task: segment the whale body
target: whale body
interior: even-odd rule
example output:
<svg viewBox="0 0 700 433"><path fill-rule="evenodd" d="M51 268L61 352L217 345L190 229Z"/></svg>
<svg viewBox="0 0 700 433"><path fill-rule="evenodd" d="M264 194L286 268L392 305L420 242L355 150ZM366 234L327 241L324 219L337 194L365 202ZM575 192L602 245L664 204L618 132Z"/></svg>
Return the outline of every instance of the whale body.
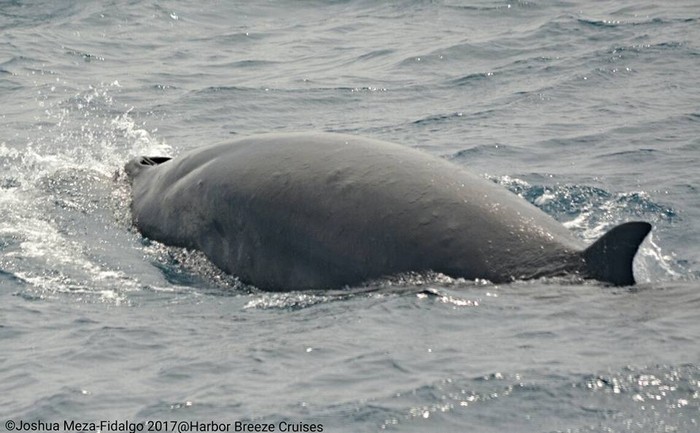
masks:
<svg viewBox="0 0 700 433"><path fill-rule="evenodd" d="M166 244L200 250L219 268L262 290L333 289L400 273L432 271L459 278L482 279L497 283L551 276L572 275L619 285L634 285L632 263L639 246L652 227L646 222L627 222L612 229L588 247L554 219L520 197L450 161L399 144L349 135L330 133L264 134L199 148L172 159L165 157L137 157L124 167L132 184L132 214L134 223L143 236Z"/></svg>

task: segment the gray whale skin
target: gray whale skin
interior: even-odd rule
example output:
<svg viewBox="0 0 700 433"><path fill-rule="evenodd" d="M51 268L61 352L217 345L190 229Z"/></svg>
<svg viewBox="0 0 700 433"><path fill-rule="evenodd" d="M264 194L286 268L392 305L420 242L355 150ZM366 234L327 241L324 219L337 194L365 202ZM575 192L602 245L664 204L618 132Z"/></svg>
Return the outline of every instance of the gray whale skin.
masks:
<svg viewBox="0 0 700 433"><path fill-rule="evenodd" d="M652 227L647 222L628 222L613 228L590 246L586 246L551 217L503 187L476 175L451 162L399 144L355 136L330 133L265 134L195 149L176 158L158 157L137 157L124 167L132 185L132 220L143 236L170 245L201 250L216 266L263 290L293 290L338 288L404 272L432 271L467 279L484 279L499 283L550 276L573 275L617 285L634 285L632 263L637 249Z"/></svg>

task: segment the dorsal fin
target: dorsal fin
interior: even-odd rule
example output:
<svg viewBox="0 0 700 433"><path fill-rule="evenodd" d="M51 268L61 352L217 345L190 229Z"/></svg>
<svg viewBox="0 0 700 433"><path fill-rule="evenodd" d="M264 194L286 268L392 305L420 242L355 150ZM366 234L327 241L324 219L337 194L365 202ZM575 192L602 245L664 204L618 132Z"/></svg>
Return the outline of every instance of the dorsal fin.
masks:
<svg viewBox="0 0 700 433"><path fill-rule="evenodd" d="M583 252L583 256L586 263L587 276L604 282L608 282L618 286L635 285L632 266L633 260L640 245L651 229L651 224L644 222L627 222L612 228Z"/></svg>

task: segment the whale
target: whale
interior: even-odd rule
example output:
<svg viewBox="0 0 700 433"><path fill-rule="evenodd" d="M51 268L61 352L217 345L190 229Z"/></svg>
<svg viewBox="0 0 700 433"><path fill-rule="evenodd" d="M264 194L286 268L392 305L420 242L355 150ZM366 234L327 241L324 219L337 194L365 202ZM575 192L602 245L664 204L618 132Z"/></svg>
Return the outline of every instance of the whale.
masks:
<svg viewBox="0 0 700 433"><path fill-rule="evenodd" d="M547 277L569 276L581 280L591 279L615 286L634 285L633 259L652 226L644 221L629 221L612 228L589 246L560 223L518 195L452 161L401 144L341 133L266 133L199 147L173 158L162 156L142 156L131 159L124 168L131 185L131 212L134 225L145 238L173 246L199 250L220 269L261 290L278 291L339 289L405 273L435 272L455 278L489 281L496 284Z"/></svg>

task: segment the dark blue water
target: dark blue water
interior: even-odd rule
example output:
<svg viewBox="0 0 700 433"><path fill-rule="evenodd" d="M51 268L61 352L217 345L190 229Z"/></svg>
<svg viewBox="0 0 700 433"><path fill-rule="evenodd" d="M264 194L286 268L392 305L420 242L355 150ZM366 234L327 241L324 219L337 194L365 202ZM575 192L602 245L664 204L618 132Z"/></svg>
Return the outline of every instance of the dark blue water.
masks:
<svg viewBox="0 0 700 433"><path fill-rule="evenodd" d="M700 8L695 0L659 4L650 1L432 2L414 0L394 3L365 1L315 2L0 2L0 429L9 421L80 422L157 420L230 423L237 422L322 424L325 432L397 431L542 432L700 432L700 169ZM208 143L269 131L336 131L390 140L453 160L525 197L589 242L614 225L629 220L647 220L655 226L634 263L638 286L614 289L597 284L546 280L497 285L432 276L395 278L367 287L324 293L267 294L245 286L214 268L199 254L145 241L130 225L129 187L120 168L135 154L176 154Z"/></svg>

